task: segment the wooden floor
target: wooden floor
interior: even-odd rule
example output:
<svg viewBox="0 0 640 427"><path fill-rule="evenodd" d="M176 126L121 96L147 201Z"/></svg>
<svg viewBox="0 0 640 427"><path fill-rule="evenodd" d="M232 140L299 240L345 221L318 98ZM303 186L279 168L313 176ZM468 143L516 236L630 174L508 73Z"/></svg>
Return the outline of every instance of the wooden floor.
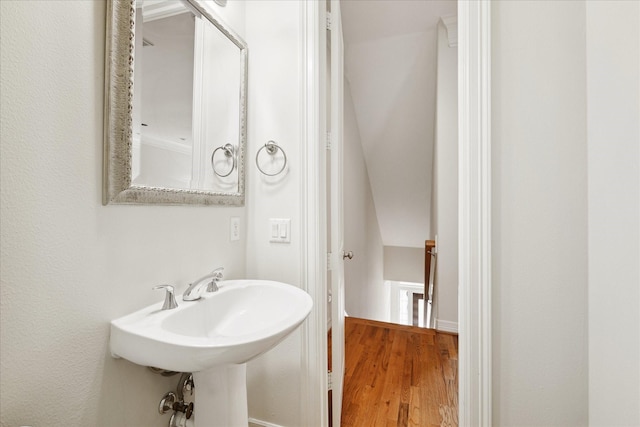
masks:
<svg viewBox="0 0 640 427"><path fill-rule="evenodd" d="M436 427L458 426L458 378L457 359L458 341L457 336L437 332L433 330L392 324L348 317L345 321L345 375L341 427L405 426Z"/></svg>

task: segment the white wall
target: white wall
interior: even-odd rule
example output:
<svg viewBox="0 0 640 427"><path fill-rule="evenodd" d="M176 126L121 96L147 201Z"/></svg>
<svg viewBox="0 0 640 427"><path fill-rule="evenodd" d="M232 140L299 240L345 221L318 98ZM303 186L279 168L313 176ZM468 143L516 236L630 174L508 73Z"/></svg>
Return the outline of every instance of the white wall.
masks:
<svg viewBox="0 0 640 427"><path fill-rule="evenodd" d="M384 246L384 280L405 282L424 283L424 276L425 248L397 247L393 246Z"/></svg>
<svg viewBox="0 0 640 427"><path fill-rule="evenodd" d="M386 321L389 315L388 305L389 299L389 289L384 285L383 272L383 247L376 212L353 105L349 83L345 80L344 91L344 250L354 252L354 258L344 262L345 286L345 306L347 313L351 316Z"/></svg>
<svg viewBox="0 0 640 427"><path fill-rule="evenodd" d="M345 57L346 76L351 86L357 120L383 242L385 246L422 247L430 231L431 168L433 147L433 128L435 113L435 27L423 32L386 37L347 45ZM369 7L374 8L376 2L369 2ZM419 4L423 2L409 2Z"/></svg>
<svg viewBox="0 0 640 427"><path fill-rule="evenodd" d="M585 3L581 1L499 1L492 4L492 79L493 257L493 426L583 426L588 424L587 332L587 191Z"/></svg>
<svg viewBox="0 0 640 427"><path fill-rule="evenodd" d="M1 426L167 426L168 417L157 414L158 399L167 391L175 389L176 377L167 379L124 360L113 359L108 352L109 321L164 297L150 287L171 282L183 291L188 281L218 266L225 266L228 278L244 277L246 239L229 243L229 216L239 216L245 222L245 208L141 206L101 206L102 172L105 3L100 1L71 1L41 2L1 1L0 5L1 25L1 142L0 149L1 197L0 215L1 233L1 305L0 368Z"/></svg>
<svg viewBox="0 0 640 427"><path fill-rule="evenodd" d="M221 177L215 174L211 165L211 157L214 150L228 143L236 145L240 137L240 122L237 112L241 109L239 93L241 85L240 50L212 25L202 25L196 25L197 32L202 27L201 38L196 45L202 55L201 66L195 68L199 77L194 80L202 86L194 89L200 90L201 102L198 111L203 120L198 120L196 125L200 129L195 134L201 137L194 139L193 171L198 171L197 177L199 182L197 187L220 192L238 190L238 169L232 170L233 160L225 156L222 149L217 151L214 160L218 173L223 175L229 173L229 177Z"/></svg>
<svg viewBox="0 0 640 427"><path fill-rule="evenodd" d="M640 425L640 198L640 2L587 1L586 6L587 52L588 129L589 216L589 426L635 426Z"/></svg>
<svg viewBox="0 0 640 427"><path fill-rule="evenodd" d="M185 189L190 187L192 163L192 156L190 152L178 151L166 146L149 144L148 136L143 143L139 145L139 154L138 158L139 164L139 173L134 179L132 174L132 184L136 185L157 186L167 188Z"/></svg>
<svg viewBox="0 0 640 427"><path fill-rule="evenodd" d="M437 237L437 261L435 281L436 317L438 321L451 322L457 324L458 320L458 168L458 142L457 119L458 113L457 90L457 47L449 47L446 27L441 22L438 26L437 47L437 63L436 116L433 178L431 238Z"/></svg>
<svg viewBox="0 0 640 427"><path fill-rule="evenodd" d="M140 128L143 142L147 137L175 144L183 144L190 148L193 142L192 118L194 91L194 47L195 21L192 13L183 7L180 14L143 23L144 15L138 7L136 32L153 44L136 51L136 65L142 65L141 79L143 83L140 96L134 95L134 104L141 116L141 123L148 125ZM162 182L152 181L145 184L151 186L162 186ZM140 37L136 38L136 46L141 45ZM183 173L190 176L190 166Z"/></svg>
<svg viewBox="0 0 640 427"><path fill-rule="evenodd" d="M247 202L249 218L247 257L247 276L281 281L300 286L302 261L301 196L302 180L301 147L305 142L301 127L303 120L301 84L302 66L301 50L302 44L301 5L298 1L246 2L246 40L249 46L249 99L247 173ZM301 426L301 335L299 329L280 345L248 365L249 417L285 426ZM289 167L287 172L273 178L267 178L258 172L255 163L256 151L269 140L274 140L286 151ZM291 244L269 243L269 218L291 218Z"/></svg>
<svg viewBox="0 0 640 427"><path fill-rule="evenodd" d="M169 282L184 288L189 280L221 264L226 267L227 278L258 277L300 284L300 144L300 84L300 5L296 2L230 2L224 10L210 4L250 45L249 147L247 157L247 208L122 206L101 206L102 126L105 2L45 2L36 9L24 2L2 2L2 224L2 425L95 426L165 426L169 418L157 414L157 402L164 392L175 388L175 378L165 379L124 360L113 360L108 353L108 321L163 297L149 289L155 284ZM274 350L248 366L250 416L283 425L300 425L300 337L298 332ZM253 161L258 146L273 138L287 150L291 169L280 183L266 183L256 172ZM291 245L274 245L267 243L267 220L271 217L291 217L294 232ZM229 219L238 215L242 220L241 242L229 242ZM75 410L69 410L69 390L73 395ZM245 31L245 9L249 31ZM245 248L250 235L251 249Z"/></svg>

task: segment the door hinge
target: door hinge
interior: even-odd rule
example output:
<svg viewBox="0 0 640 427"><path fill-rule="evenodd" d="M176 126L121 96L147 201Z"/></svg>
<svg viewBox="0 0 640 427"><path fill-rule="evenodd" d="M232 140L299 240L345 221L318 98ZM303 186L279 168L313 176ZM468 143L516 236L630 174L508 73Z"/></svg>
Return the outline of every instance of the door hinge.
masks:
<svg viewBox="0 0 640 427"><path fill-rule="evenodd" d="M328 390L332 390L332 371L328 371L327 374L327 382Z"/></svg>
<svg viewBox="0 0 640 427"><path fill-rule="evenodd" d="M326 148L327 150L331 150L332 146L332 141L331 132L327 132L326 135Z"/></svg>
<svg viewBox="0 0 640 427"><path fill-rule="evenodd" d="M328 271L332 269L332 254L333 253L329 252L327 254L327 269Z"/></svg>
<svg viewBox="0 0 640 427"><path fill-rule="evenodd" d="M329 12L327 12L326 17L326 29L330 31L332 28L332 24L331 13Z"/></svg>

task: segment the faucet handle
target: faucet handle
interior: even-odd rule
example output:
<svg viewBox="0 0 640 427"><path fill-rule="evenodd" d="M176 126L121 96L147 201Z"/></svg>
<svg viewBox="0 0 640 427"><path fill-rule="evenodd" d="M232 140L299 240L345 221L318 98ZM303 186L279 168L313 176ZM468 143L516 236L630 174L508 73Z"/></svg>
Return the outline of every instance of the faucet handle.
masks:
<svg viewBox="0 0 640 427"><path fill-rule="evenodd" d="M216 280L221 280L223 277L224 267L219 267L212 271L212 275L215 279Z"/></svg>
<svg viewBox="0 0 640 427"><path fill-rule="evenodd" d="M166 291L164 303L161 310L166 310L173 309L179 307L175 299L174 292L174 288L172 285L164 284L163 285L159 285L152 288L154 290L160 290L164 289Z"/></svg>
<svg viewBox="0 0 640 427"><path fill-rule="evenodd" d="M220 267L212 271L211 276L211 281L208 285L207 288L207 292L217 292L218 290L217 282L223 279L223 275L224 267Z"/></svg>

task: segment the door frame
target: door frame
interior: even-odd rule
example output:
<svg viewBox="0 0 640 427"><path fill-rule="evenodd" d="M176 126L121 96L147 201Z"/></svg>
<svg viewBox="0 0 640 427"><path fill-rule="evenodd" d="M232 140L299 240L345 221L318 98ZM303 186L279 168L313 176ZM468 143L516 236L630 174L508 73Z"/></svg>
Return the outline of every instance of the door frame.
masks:
<svg viewBox="0 0 640 427"><path fill-rule="evenodd" d="M327 256L328 250L326 242L327 228L326 214L327 208L326 149L325 145L327 128L326 104L327 100L326 49L326 0L301 1L300 31L301 87L301 108L303 120L301 127L301 249L301 285L312 297L314 305L309 316L302 326L301 348L301 425L328 427L328 406L327 279Z"/></svg>
<svg viewBox="0 0 640 427"><path fill-rule="evenodd" d="M490 0L480 0L472 2L460 1L458 5L458 43L459 189L458 194L459 210L459 426L491 426L491 133L491 39ZM303 123L301 127L302 204L302 248L301 285L314 299L314 306L308 320L303 324L301 343L301 422L305 425L328 426L327 347L326 321L327 317L327 295L326 198L327 194L325 170L326 158L325 140L326 130L326 0L312 2L301 1L301 37L300 56Z"/></svg>
<svg viewBox="0 0 640 427"><path fill-rule="evenodd" d="M459 426L492 426L492 375L491 296L491 4L489 0L458 1L458 128L459 132L458 151L458 180L459 283L458 304L459 338Z"/></svg>
<svg viewBox="0 0 640 427"><path fill-rule="evenodd" d="M339 427L341 422L345 358L345 315L344 246L344 201L343 197L344 187L344 146L343 142L344 126L343 114L344 94L344 49L342 29L340 0L330 0L330 29L325 32L330 43L327 54L330 58L330 65L327 69L329 85L328 98L330 117L328 121L330 137L327 142L330 146L330 150L326 150L330 159L330 177L327 190L330 203L330 242L329 251L331 255L327 260L330 264L331 273L329 283L332 297L331 308L331 352L332 358L331 381L332 399L331 406L332 426Z"/></svg>

